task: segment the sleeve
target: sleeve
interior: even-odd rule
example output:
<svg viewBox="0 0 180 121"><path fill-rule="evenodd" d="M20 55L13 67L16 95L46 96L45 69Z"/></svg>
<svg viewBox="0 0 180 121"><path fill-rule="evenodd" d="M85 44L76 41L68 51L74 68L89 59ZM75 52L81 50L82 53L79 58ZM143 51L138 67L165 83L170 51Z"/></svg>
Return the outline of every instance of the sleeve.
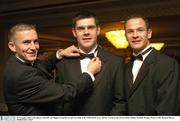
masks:
<svg viewBox="0 0 180 121"><path fill-rule="evenodd" d="M20 102L27 103L44 103L53 101L58 99L64 96L64 92L62 86L54 83L49 80L41 75L36 68L32 70L28 70L24 72L21 80L19 80L18 91L18 98Z"/></svg>
<svg viewBox="0 0 180 121"><path fill-rule="evenodd" d="M110 115L127 115L127 102L125 94L125 81L124 76L125 74L124 69L124 65L122 60L119 60L119 62L116 69L115 76L114 87L113 102L113 107L111 111Z"/></svg>
<svg viewBox="0 0 180 121"><path fill-rule="evenodd" d="M178 68L179 66L177 73L178 71L177 76L178 74L177 88L177 92L176 90L177 94L176 105L175 115L178 116L180 115L180 102L179 104L180 100L180 66L178 62Z"/></svg>
<svg viewBox="0 0 180 121"><path fill-rule="evenodd" d="M93 84L93 83L90 76L86 73L82 74L78 79L78 81L73 81L66 84L60 84L54 83L50 81L45 78L35 70L30 70L23 73L23 77L22 80L18 80L20 81L18 87L18 98L19 102L28 103L44 103L58 100L58 99L67 101L71 100L77 96L77 95L87 91L88 90L92 88Z"/></svg>
<svg viewBox="0 0 180 121"><path fill-rule="evenodd" d="M55 70L55 66L56 64L57 63L63 59L59 59L56 57L56 53L53 53L53 54L48 57L48 58L41 62L42 66L49 72L51 72L54 68Z"/></svg>
<svg viewBox="0 0 180 121"><path fill-rule="evenodd" d="M64 65L66 65L62 62L65 62L63 60L59 62L56 64L56 69L55 73L56 71L55 78L55 82L59 84L64 84L65 83L65 79L63 78L66 76L66 72L65 74L63 70L64 70ZM57 115L63 115L64 109L64 101L60 102L62 103L57 103L55 107L56 116Z"/></svg>
<svg viewBox="0 0 180 121"><path fill-rule="evenodd" d="M173 65L171 62L172 65L168 65L166 69L165 69L166 71L160 71L165 73L158 73L160 78L160 80L157 89L157 97L156 101L157 103L156 107L157 115L175 115L176 113L176 107L179 107L179 104L176 105L179 93L179 67L177 62L175 61L173 61ZM164 70L164 68L162 69Z"/></svg>
<svg viewBox="0 0 180 121"><path fill-rule="evenodd" d="M65 66L63 59L62 61L58 62L56 65L56 69L55 73L56 71L55 78L55 82L59 84L64 84L65 82L64 76L65 77L66 77L66 73L64 72L65 68L64 66Z"/></svg>

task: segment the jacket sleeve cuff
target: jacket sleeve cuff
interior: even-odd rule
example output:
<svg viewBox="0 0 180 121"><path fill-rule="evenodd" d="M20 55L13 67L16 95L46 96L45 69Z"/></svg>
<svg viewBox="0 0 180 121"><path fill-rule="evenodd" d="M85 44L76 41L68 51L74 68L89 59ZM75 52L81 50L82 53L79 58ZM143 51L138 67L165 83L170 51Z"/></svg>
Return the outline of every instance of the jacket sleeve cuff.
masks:
<svg viewBox="0 0 180 121"><path fill-rule="evenodd" d="M95 81L95 77L94 76L91 72L88 71L84 71L89 74L93 82Z"/></svg>

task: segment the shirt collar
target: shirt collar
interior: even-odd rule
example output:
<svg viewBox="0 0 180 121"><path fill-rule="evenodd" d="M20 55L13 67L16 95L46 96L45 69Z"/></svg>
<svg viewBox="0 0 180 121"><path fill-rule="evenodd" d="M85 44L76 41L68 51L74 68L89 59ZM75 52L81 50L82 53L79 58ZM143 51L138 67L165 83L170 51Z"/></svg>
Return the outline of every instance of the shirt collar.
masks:
<svg viewBox="0 0 180 121"><path fill-rule="evenodd" d="M136 56L142 53L147 50L150 46L149 44L148 46L147 46L142 50L138 53L137 54L133 52L133 55ZM144 55L146 55L145 53ZM149 53L149 52L148 51L148 53Z"/></svg>
<svg viewBox="0 0 180 121"><path fill-rule="evenodd" d="M141 51L137 54L133 52L134 57L135 56L139 56L137 55L141 54L143 55L142 56L143 58L144 61L145 59L152 50L151 50L148 52L144 54L142 54L144 51L145 51L150 47L152 46L149 45L147 46Z"/></svg>
<svg viewBox="0 0 180 121"><path fill-rule="evenodd" d="M19 60L24 63L30 63L21 58L17 55L14 56ZM31 63L32 65L34 64L32 63Z"/></svg>
<svg viewBox="0 0 180 121"><path fill-rule="evenodd" d="M25 63L27 62L19 57L20 56L15 55L15 57L21 61L21 62Z"/></svg>
<svg viewBox="0 0 180 121"><path fill-rule="evenodd" d="M97 44L89 53L85 53L82 49L79 48L80 52L85 54L89 54L94 53L95 58L97 54L97 46L98 48Z"/></svg>

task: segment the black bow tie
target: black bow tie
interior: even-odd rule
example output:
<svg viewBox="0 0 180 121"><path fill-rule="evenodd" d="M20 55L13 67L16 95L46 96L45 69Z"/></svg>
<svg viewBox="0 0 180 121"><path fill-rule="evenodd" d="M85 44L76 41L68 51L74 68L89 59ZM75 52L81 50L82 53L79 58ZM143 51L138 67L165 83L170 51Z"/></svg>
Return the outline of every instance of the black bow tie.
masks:
<svg viewBox="0 0 180 121"><path fill-rule="evenodd" d="M150 47L142 53L136 56L132 55L131 58L133 61L136 60L144 61L143 60L143 56L141 56L147 53L154 48Z"/></svg>
<svg viewBox="0 0 180 121"><path fill-rule="evenodd" d="M88 54L80 53L80 58L82 59L86 58L90 58L90 59L94 58L94 53Z"/></svg>
<svg viewBox="0 0 180 121"><path fill-rule="evenodd" d="M142 54L140 54L136 56L132 55L132 57L131 57L133 61L136 60L138 60L143 61L143 57Z"/></svg>

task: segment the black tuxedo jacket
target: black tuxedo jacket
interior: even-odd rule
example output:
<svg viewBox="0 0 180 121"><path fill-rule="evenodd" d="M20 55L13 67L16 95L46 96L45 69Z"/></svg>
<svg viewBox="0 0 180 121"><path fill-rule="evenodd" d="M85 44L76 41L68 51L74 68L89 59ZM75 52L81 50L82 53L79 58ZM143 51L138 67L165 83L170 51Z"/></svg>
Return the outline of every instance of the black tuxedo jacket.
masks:
<svg viewBox="0 0 180 121"><path fill-rule="evenodd" d="M54 53L49 59L42 63L38 61L34 63L34 67L26 64L22 62L14 56L11 57L7 63L7 64L4 75L4 91L6 102L8 106L9 112L12 115L54 115L54 109L53 105L56 103L60 103L63 100L70 100L80 93L88 91L90 89L92 89L93 85L91 78L87 73L82 74L79 79L80 80L76 81L63 85L56 84L50 81L51 78L52 80L52 76L49 72L55 67L55 62L56 64L58 60L56 58Z"/></svg>
<svg viewBox="0 0 180 121"><path fill-rule="evenodd" d="M153 49L144 61L140 69L136 79L131 88L131 86L127 84L128 100L128 114L131 115L177 115L176 108L179 104L177 104L178 93L179 87L179 81L178 77L179 73L179 69L177 61L165 55L160 53ZM131 80L132 80L132 68L133 62L129 62L126 67L126 78L127 82Z"/></svg>
<svg viewBox="0 0 180 121"><path fill-rule="evenodd" d="M98 49L97 57L99 57L102 62L102 70L96 75L95 76L94 87L92 91L84 94L76 98L75 100L68 103L64 103L63 107L64 109L63 115L97 115L95 116L102 115L124 115L126 111L126 104L124 88L125 83L124 80L124 67L122 59L116 56L104 51L103 49L99 48ZM57 69L57 73L56 82L61 83L66 83L72 80L76 80L79 76L81 73L80 60L81 59L78 58L74 59L65 59L60 62L56 65Z"/></svg>

